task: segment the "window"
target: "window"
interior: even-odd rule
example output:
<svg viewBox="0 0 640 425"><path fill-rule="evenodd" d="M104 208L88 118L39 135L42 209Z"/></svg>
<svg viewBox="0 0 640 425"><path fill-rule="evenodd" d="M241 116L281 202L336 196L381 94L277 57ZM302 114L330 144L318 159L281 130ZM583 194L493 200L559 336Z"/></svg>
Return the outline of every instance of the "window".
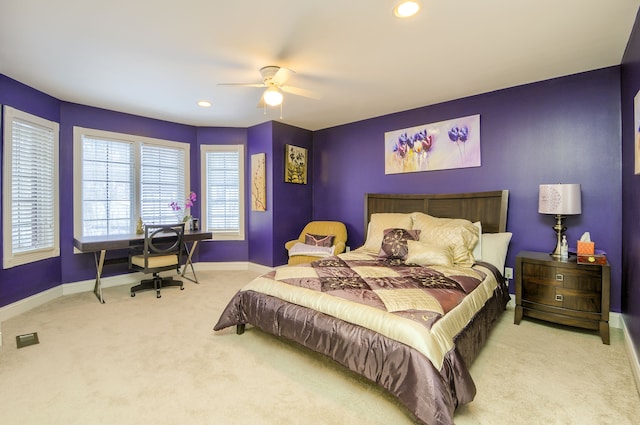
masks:
<svg viewBox="0 0 640 425"><path fill-rule="evenodd" d="M244 240L244 145L205 145L201 147L202 183L202 200L205 211L202 220L202 228L214 233L214 239L231 240Z"/></svg>
<svg viewBox="0 0 640 425"><path fill-rule="evenodd" d="M48 258L56 257L60 255L59 232L58 149L59 137L59 124L4 106L4 153L3 220L4 248L3 267L8 268Z"/></svg>
<svg viewBox="0 0 640 425"><path fill-rule="evenodd" d="M134 233L138 218L145 223L156 224L174 223L181 220L169 206L170 202L181 202L189 192L189 144L74 127L74 163L75 167L74 192L74 234L81 236L104 236Z"/></svg>

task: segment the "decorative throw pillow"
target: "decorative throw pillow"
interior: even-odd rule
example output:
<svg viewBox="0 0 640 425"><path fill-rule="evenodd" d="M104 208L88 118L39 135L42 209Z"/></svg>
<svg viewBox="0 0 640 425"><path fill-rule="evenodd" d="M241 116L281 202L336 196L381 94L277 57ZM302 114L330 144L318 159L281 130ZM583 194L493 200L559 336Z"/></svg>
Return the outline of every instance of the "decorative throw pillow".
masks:
<svg viewBox="0 0 640 425"><path fill-rule="evenodd" d="M386 229L383 234L383 239L380 251L377 258L388 259L398 259L405 260L408 253L407 241L411 240L414 241L418 240L420 231L403 229L401 228L393 228L389 229Z"/></svg>
<svg viewBox="0 0 640 425"><path fill-rule="evenodd" d="M305 244L315 246L330 247L333 245L334 235L318 235L306 233L305 236Z"/></svg>
<svg viewBox="0 0 640 425"><path fill-rule="evenodd" d="M418 241L408 240L407 243L408 253L404 263L411 264L415 264L423 266L439 265L440 266L453 266L453 256L451 248L448 246L442 246L430 244L425 244Z"/></svg>

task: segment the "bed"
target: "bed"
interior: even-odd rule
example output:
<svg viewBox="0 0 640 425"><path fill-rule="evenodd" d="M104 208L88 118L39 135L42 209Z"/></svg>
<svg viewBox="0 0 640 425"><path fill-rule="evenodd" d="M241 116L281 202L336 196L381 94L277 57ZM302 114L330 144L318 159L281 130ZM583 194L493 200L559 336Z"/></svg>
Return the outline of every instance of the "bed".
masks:
<svg viewBox="0 0 640 425"><path fill-rule="evenodd" d="M428 195L365 194L365 243L358 249L310 263L279 268L255 279L233 296L214 327L215 331L236 325L238 335L250 324L268 333L291 340L326 356L383 387L396 397L415 417L416 422L428 425L452 425L455 408L473 400L476 390L468 369L484 344L495 321L504 311L509 298L508 287L501 274L511 233L506 232L508 190L486 192Z"/></svg>

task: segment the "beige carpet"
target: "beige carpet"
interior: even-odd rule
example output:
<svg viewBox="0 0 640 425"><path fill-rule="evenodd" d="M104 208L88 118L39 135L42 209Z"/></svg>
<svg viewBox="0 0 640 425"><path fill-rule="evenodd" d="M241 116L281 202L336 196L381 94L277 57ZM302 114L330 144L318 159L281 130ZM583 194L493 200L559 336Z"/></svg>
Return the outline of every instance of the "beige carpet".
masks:
<svg viewBox="0 0 640 425"><path fill-rule="evenodd" d="M3 345L0 349L0 423L5 424L227 424L412 424L412 417L384 391L326 359L304 349L251 329L239 337L231 330L215 334L211 328L233 293L257 273L228 271L199 272L200 286L185 280L185 291L167 287L159 300L152 291L130 298L127 286L104 289L106 304L100 305L91 292L66 296L2 323ZM476 399L456 412L456 424L637 424L640 417L640 400L633 381L620 329L612 329L610 347L602 344L598 335L525 320L518 326L513 325L513 310L507 310L471 371L478 388ZM38 331L41 344L16 349L15 335Z"/></svg>

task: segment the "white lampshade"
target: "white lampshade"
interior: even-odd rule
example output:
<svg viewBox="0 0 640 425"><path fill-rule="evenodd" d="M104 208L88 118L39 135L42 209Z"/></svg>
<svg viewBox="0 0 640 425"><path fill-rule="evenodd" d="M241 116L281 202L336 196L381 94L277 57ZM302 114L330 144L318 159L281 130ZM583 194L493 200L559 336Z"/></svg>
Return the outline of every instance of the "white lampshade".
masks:
<svg viewBox="0 0 640 425"><path fill-rule="evenodd" d="M539 213L545 214L564 215L570 215L581 214L581 193L580 184L541 184L539 187Z"/></svg>
<svg viewBox="0 0 640 425"><path fill-rule="evenodd" d="M270 86L265 92L263 96L264 100L267 105L274 106L280 105L282 103L283 97L282 93L274 86Z"/></svg>

